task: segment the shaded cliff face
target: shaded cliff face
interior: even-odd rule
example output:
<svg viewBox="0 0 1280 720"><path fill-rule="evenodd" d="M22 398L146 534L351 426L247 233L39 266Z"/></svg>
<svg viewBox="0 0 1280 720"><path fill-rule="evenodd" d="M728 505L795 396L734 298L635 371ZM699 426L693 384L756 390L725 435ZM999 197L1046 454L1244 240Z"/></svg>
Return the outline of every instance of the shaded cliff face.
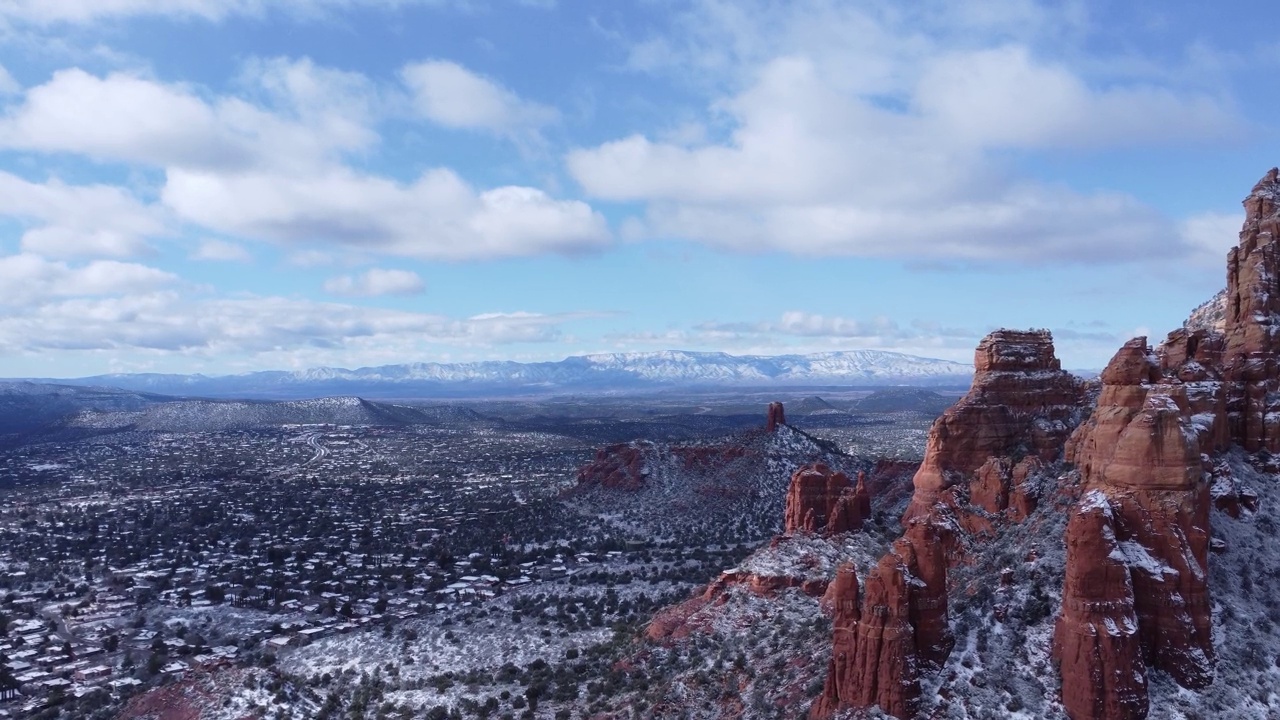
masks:
<svg viewBox="0 0 1280 720"><path fill-rule="evenodd" d="M1068 569L1064 584L1062 612L1055 627L1054 650L1063 680L1063 702L1071 718L1094 718L1133 719L1146 717L1148 711L1147 674L1142 655L1132 575L1116 534L1114 513L1109 500L1099 490L1086 494L1067 528Z"/></svg>
<svg viewBox="0 0 1280 720"><path fill-rule="evenodd" d="M1228 435L1247 451L1280 451L1280 399L1275 395L1280 386L1280 367L1276 364L1280 349L1280 231L1280 172L1273 168L1253 189L1244 202L1246 217L1240 236L1240 244L1229 253L1224 329L1225 341L1222 356L1222 375L1228 382Z"/></svg>

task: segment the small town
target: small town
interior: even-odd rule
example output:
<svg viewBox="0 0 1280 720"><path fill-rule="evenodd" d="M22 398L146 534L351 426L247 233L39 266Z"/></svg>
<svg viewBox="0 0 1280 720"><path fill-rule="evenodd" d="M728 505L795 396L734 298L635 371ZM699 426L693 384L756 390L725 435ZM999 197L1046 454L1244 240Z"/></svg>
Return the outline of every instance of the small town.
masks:
<svg viewBox="0 0 1280 720"><path fill-rule="evenodd" d="M444 623L504 595L530 598L539 586L567 592L585 586L648 582L647 606L679 596L746 552L744 548L716 545L693 549L631 538L603 520L575 513L556 499L588 454L565 436L491 431L294 425L271 430L207 434L136 434L95 441L20 447L0 454L0 471L17 479L0 503L0 717L36 717L74 700L114 707L142 689L222 667L271 667L305 646L344 635L381 633L422 617ZM581 617L581 630L607 629L643 608L618 596Z"/></svg>

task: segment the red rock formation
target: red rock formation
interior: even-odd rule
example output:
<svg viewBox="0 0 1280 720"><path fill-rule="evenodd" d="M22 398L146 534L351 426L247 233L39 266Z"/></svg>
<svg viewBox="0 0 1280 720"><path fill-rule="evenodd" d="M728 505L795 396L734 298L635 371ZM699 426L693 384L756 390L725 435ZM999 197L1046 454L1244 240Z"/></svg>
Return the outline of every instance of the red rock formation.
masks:
<svg viewBox="0 0 1280 720"><path fill-rule="evenodd" d="M835 471L822 463L802 467L793 474L787 495L784 519L784 532L824 532L830 534L859 530L870 513L870 500L863 480L859 485L860 490L854 488L846 474Z"/></svg>
<svg viewBox="0 0 1280 720"><path fill-rule="evenodd" d="M1280 351L1280 250L1280 174L1274 167L1254 188L1244 202L1246 217L1240 236L1240 244L1229 253L1224 329L1225 345L1222 355L1223 378L1228 381L1228 433L1231 439L1249 451L1280 451L1280 401L1277 397L1280 381L1277 356Z"/></svg>
<svg viewBox="0 0 1280 720"><path fill-rule="evenodd" d="M900 557L913 581L909 588L909 611L915 634L917 658L938 667L947 659L955 643L948 623L947 558L949 539L945 536L949 531L928 523L914 523L894 544L893 553Z"/></svg>
<svg viewBox="0 0 1280 720"><path fill-rule="evenodd" d="M766 431L771 433L776 431L777 426L786 424L784 405L780 402L771 402L768 407L767 414L767 418Z"/></svg>
<svg viewBox="0 0 1280 720"><path fill-rule="evenodd" d="M1148 709L1146 670L1142 655L1131 574L1117 543L1113 512L1107 497L1096 489L1086 494L1068 524L1066 541L1068 554L1062 611L1056 622L1053 651L1062 675L1062 703L1072 720L1126 720L1146 717Z"/></svg>
<svg viewBox="0 0 1280 720"><path fill-rule="evenodd" d="M912 624L908 585L909 570L901 557L893 552L885 555L867 578L865 595L859 607L859 586L852 567L845 566L838 574L830 596L835 612L833 649L823 693L811 708L810 717L814 720L825 720L846 709L876 706L900 719L914 716L920 693L915 630Z"/></svg>
<svg viewBox="0 0 1280 720"><path fill-rule="evenodd" d="M904 520L906 531L867 579L865 599L859 613L838 613L830 671L824 691L811 710L813 718L827 718L842 710L876 705L900 718L912 717L919 693L918 673L922 668L944 664L954 644L948 621L948 564L960 558L963 532L990 532L994 515L1022 519L1034 511L1037 494L1028 482L1044 462L1055 460L1082 411L1083 385L1060 368L1048 331L1003 331L988 334L975 351L975 380L970 392L942 415L931 430L924 460L914 477L914 493ZM841 608L851 600L840 593L857 591L856 581L837 582L828 592L827 602Z"/></svg>
<svg viewBox="0 0 1280 720"><path fill-rule="evenodd" d="M865 471L858 471L857 481L854 493L853 509L856 516L864 520L871 518L871 499Z"/></svg>
<svg viewBox="0 0 1280 720"><path fill-rule="evenodd" d="M1038 498L1034 491L1026 485L1028 479L1044 466L1037 457L1028 457L1016 463L1006 457L992 458L976 471L969 485L970 504L994 515L1010 509L1010 517L1016 521L1025 518L1034 511Z"/></svg>
<svg viewBox="0 0 1280 720"><path fill-rule="evenodd" d="M1203 687L1212 680L1213 647L1207 585L1209 533L1209 491L1201 456L1202 444L1213 444L1213 423L1194 425L1186 386L1175 378L1161 377L1143 337L1124 345L1103 374L1104 385L1095 414L1074 435L1067 453L1080 469L1087 492L1070 524L1066 598L1085 590L1072 585L1074 578L1097 578L1123 566L1136 620L1134 638L1086 640L1080 638L1096 632L1098 618L1066 601L1055 630L1055 646L1062 654L1063 700L1073 720L1145 717L1146 685L1107 680L1145 674L1148 667L1164 670L1183 687ZM1093 517L1105 514L1106 523Z"/></svg>
<svg viewBox="0 0 1280 720"><path fill-rule="evenodd" d="M1061 370L1049 331L998 330L983 338L975 353L975 376L970 392L938 418L930 432L924 460L914 479L915 492L905 520L925 516L948 488L971 480L976 472L992 458L1033 456L1044 462L1055 460L1079 417L1084 399L1083 385L1073 376Z"/></svg>
<svg viewBox="0 0 1280 720"><path fill-rule="evenodd" d="M578 486L597 485L605 488L632 491L641 489L645 483L643 450L633 445L619 444L597 450L594 461L580 469L577 480Z"/></svg>

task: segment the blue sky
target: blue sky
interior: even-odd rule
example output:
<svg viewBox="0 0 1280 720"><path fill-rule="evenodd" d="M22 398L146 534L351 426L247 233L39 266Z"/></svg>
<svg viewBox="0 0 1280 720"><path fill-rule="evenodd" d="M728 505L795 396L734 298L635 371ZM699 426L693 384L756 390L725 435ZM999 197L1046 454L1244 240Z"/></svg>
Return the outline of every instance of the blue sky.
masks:
<svg viewBox="0 0 1280 720"><path fill-rule="evenodd" d="M1272 3L1238 2L1228 12L1203 3L851 2L476 0L0 0L0 376L73 376L122 371L200 372L489 359L543 360L594 352L684 349L768 354L876 347L967 362L979 337L1000 326L1051 328L1067 367L1096 368L1135 333L1160 337L1224 284L1224 258L1240 227L1240 199L1280 157L1280 52L1273 43Z"/></svg>

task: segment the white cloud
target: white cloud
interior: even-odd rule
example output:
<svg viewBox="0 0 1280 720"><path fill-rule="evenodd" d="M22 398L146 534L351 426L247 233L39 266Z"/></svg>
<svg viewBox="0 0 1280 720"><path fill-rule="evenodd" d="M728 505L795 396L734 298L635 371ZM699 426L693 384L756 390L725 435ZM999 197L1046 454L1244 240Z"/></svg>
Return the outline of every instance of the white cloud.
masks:
<svg viewBox="0 0 1280 720"><path fill-rule="evenodd" d="M192 88L121 73L98 77L77 68L57 71L47 83L28 89L23 102L0 120L0 145L16 149L83 154L96 159L146 164L151 166L234 171L255 167L273 167L301 173L339 153L364 149L375 143L378 137L362 123L368 116L368 100L357 76L317 67L306 59L297 61L276 60L251 63L245 74L278 106L276 113L232 96L207 101Z"/></svg>
<svg viewBox="0 0 1280 720"><path fill-rule="evenodd" d="M1168 85L1161 77L1096 77L1028 49L1053 46L1083 22L1074 12L1062 14L1028 2L995 3L980 13L959 11L946 4L901 11L874 3L856 8L820 2L768 5L702 0L671 35L651 38L634 46L633 68L697 76L710 91L705 124L729 129L725 135L701 142L656 140L670 131L633 135L567 153L567 169L591 197L646 204L639 236L685 238L730 250L987 262L1112 262L1150 257L1181 258L1194 250L1173 221L1129 195L1058 187L1018 173L1009 151L1024 153L1221 141L1243 129L1229 96Z"/></svg>
<svg viewBox="0 0 1280 720"><path fill-rule="evenodd" d="M406 66L402 72L403 79L412 91L415 107L426 118L446 127L462 129L478 129L501 133L508 133L524 129L535 129L556 119L558 113L552 108L524 100L495 81L475 73L453 62L442 60L431 60Z"/></svg>
<svg viewBox="0 0 1280 720"><path fill-rule="evenodd" d="M1157 144L1220 137L1242 131L1229 101L1203 93L1186 93L1151 85L1136 84L1095 90L1065 66L1036 61L1025 46L1004 46L995 48L947 54L930 60L914 93L915 108L954 141L982 148L1014 148L1101 147L1125 144Z"/></svg>
<svg viewBox="0 0 1280 720"><path fill-rule="evenodd" d="M286 177L264 173L223 174L171 170L162 195L164 202L182 217L222 232L288 243L325 242L347 245L359 250L430 259L472 259L534 255L549 252L570 252L603 246L611 238L604 218L583 202L555 200L538 189L512 186L477 192L449 169L430 170L409 185L339 167L304 177Z"/></svg>
<svg viewBox="0 0 1280 720"><path fill-rule="evenodd" d="M122 257L138 254L147 248L146 238L166 233L166 220L162 211L152 206L144 205L122 188L106 185L68 185L56 179L43 183L37 183L0 171L0 215L16 218L28 225L21 238L22 250L53 257L97 256Z"/></svg>
<svg viewBox="0 0 1280 720"><path fill-rule="evenodd" d="M192 259L205 261L228 262L249 262L252 258L251 254L241 245L217 239L207 239L200 242L199 246L191 255Z"/></svg>
<svg viewBox="0 0 1280 720"><path fill-rule="evenodd" d="M272 60L249 62L241 80L258 104L234 95L207 99L192 88L119 73L100 78L78 69L59 71L46 84L33 88L0 122L0 146L36 151L77 153L100 159L157 166L166 170L160 200L177 218L224 234L283 243L334 243L361 251L427 258L476 259L577 251L606 245L611 239L606 220L583 201L557 200L537 188L514 186L475 190L449 169L428 170L410 184L351 168L345 156L368 149L380 140L371 126L387 102L365 76L319 67L309 60Z"/></svg>
<svg viewBox="0 0 1280 720"><path fill-rule="evenodd" d="M358 275L344 275L331 278L324 283L323 288L328 293L340 296L369 297L387 295L409 295L421 293L425 288L425 284L415 272L405 270L374 268Z"/></svg>
<svg viewBox="0 0 1280 720"><path fill-rule="evenodd" d="M1224 213L1208 212L1195 215L1183 221L1180 225L1180 238L1192 247L1196 254L1194 258L1206 267L1221 268L1230 249L1237 246L1241 240L1239 235L1243 221L1243 213Z"/></svg>
<svg viewBox="0 0 1280 720"><path fill-rule="evenodd" d="M5 287L5 292L0 294L0 306L25 308L51 299L113 295L126 292L137 292L173 284L177 281L177 277L161 270L137 264L106 260L99 260L78 266L52 261L30 254L0 257L0 287Z"/></svg>

